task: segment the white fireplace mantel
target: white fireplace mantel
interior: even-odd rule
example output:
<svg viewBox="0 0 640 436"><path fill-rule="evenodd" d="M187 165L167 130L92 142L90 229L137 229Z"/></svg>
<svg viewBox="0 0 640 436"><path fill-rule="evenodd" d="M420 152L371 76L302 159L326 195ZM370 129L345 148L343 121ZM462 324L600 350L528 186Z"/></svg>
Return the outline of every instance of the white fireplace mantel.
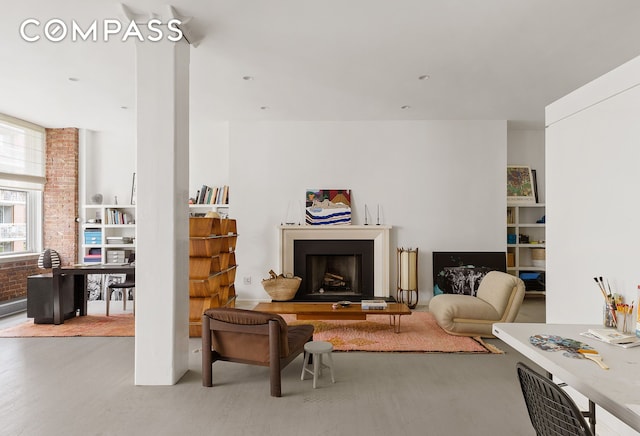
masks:
<svg viewBox="0 0 640 436"><path fill-rule="evenodd" d="M390 267L389 260L390 256L389 237L391 226L375 225L328 225L324 226L279 226L280 259L280 271L286 274L293 273L294 265L294 240L374 240L374 297L390 297Z"/></svg>

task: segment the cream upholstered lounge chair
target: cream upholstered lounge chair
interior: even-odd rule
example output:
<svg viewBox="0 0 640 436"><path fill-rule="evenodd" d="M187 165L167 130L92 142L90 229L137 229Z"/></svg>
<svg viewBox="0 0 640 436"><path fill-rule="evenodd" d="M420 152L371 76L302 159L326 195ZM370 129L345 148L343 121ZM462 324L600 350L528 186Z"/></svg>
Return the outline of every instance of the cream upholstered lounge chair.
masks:
<svg viewBox="0 0 640 436"><path fill-rule="evenodd" d="M448 333L453 335L494 337L492 330L493 323L504 322L513 322L518 313L524 298L525 289L524 282L520 279L512 275L497 271L491 271L481 281L476 296L453 294L441 294L432 298L429 304L429 310L434 316L438 324Z"/></svg>

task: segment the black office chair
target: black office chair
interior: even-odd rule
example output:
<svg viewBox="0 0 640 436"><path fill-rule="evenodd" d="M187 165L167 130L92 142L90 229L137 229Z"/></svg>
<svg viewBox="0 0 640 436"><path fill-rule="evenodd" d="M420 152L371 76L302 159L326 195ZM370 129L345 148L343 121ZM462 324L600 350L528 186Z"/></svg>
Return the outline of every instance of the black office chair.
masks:
<svg viewBox="0 0 640 436"><path fill-rule="evenodd" d="M133 301L133 312L135 315L135 274L127 273L124 282L118 283L113 283L107 286L106 303L106 316L109 316L110 303L112 294L113 292L117 291L121 292L122 296L123 306L123 310L126 310L126 303L128 299L129 292L130 290ZM128 260L128 264L135 264L135 254L131 254Z"/></svg>
<svg viewBox="0 0 640 436"><path fill-rule="evenodd" d="M594 436L585 420L582 413L568 394L550 379L534 371L520 361L517 365L517 371L521 387L531 422L538 436Z"/></svg>

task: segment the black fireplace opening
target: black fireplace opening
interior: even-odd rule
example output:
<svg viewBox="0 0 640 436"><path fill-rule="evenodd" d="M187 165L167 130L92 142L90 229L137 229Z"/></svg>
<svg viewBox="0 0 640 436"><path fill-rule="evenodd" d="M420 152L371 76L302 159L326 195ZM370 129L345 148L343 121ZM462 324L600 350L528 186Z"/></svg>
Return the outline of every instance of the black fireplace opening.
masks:
<svg viewBox="0 0 640 436"><path fill-rule="evenodd" d="M348 240L294 240L294 275L301 277L302 281L294 300L301 301L336 301L345 300L356 301L373 298L374 294L374 240Z"/></svg>

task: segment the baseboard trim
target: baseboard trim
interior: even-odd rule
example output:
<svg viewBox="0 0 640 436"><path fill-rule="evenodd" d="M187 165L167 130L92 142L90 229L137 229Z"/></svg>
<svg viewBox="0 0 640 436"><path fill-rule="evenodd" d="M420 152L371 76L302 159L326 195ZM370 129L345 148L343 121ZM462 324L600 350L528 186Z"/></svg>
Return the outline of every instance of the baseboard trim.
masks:
<svg viewBox="0 0 640 436"><path fill-rule="evenodd" d="M25 297L21 299L17 299L8 301L0 304L0 318L22 312L26 311L27 307L27 301Z"/></svg>

